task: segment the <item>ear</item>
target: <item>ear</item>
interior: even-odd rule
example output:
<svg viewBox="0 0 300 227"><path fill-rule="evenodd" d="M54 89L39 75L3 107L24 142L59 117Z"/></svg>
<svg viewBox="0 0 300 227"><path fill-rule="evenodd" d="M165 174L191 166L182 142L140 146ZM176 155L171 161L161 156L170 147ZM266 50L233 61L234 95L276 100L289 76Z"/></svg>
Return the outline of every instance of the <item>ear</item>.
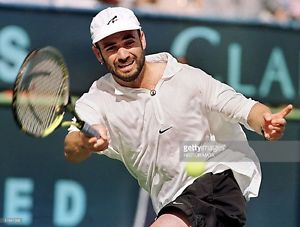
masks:
<svg viewBox="0 0 300 227"><path fill-rule="evenodd" d="M140 32L141 36L140 37L143 50L147 49L146 48L146 40L145 33L142 31L140 31L141 33Z"/></svg>
<svg viewBox="0 0 300 227"><path fill-rule="evenodd" d="M102 56L99 49L94 45L92 45L92 50L96 57L98 61L102 64L104 63Z"/></svg>

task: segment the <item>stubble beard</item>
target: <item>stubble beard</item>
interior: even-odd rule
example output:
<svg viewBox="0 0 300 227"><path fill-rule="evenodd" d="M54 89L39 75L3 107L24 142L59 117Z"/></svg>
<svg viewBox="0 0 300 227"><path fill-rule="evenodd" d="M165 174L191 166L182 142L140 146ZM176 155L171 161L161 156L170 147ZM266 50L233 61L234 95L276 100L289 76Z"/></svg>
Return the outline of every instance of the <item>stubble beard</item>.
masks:
<svg viewBox="0 0 300 227"><path fill-rule="evenodd" d="M127 73L120 73L112 66L108 64L106 64L108 71L112 73L114 77L115 77L120 80L124 82L132 82L136 80L140 75L142 70L145 63L145 55L144 51L143 51L140 58L136 58L136 63L137 67L135 68L133 72Z"/></svg>

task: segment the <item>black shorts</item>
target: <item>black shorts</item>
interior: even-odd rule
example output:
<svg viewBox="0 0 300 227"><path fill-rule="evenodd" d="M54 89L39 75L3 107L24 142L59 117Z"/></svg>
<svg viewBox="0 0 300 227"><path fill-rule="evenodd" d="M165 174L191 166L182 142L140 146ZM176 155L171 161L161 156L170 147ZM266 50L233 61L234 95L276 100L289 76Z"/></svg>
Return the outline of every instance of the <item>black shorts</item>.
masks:
<svg viewBox="0 0 300 227"><path fill-rule="evenodd" d="M170 213L176 211L182 212L187 218L192 227L239 227L244 225L246 221L245 215L246 203L245 199L235 179L231 170L227 170L218 174L208 173L198 178L189 186L185 189L181 195L161 209L158 215L158 217L163 214Z"/></svg>

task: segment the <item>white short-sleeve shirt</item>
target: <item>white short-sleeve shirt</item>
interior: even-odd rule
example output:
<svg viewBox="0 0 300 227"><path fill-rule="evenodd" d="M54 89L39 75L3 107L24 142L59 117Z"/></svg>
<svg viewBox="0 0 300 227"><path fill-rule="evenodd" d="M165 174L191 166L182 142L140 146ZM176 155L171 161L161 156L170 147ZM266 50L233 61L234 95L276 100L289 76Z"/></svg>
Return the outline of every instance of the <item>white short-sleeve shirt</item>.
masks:
<svg viewBox="0 0 300 227"><path fill-rule="evenodd" d="M137 179L139 185L149 192L155 211L158 212L162 207L176 198L189 185L194 181L194 177L187 176L185 169L185 162L182 155L184 144L196 143L200 146L215 140L219 144L224 145L222 149L206 160L205 173L210 172L217 173L231 168L246 199L258 195L261 179L260 165L256 155L249 145L240 124L250 129L246 119L252 107L256 102L243 96L227 85L216 80L201 70L178 62L169 53L160 53L146 56L146 61L153 62L167 62L166 67L161 79L157 84L154 91L142 88L131 88L120 86L109 73L94 82L89 91L82 96L76 103L76 111L83 120L91 124L104 124L108 130L110 141L109 148L101 153L111 158L121 160L133 177ZM76 129L70 127L70 131Z"/></svg>

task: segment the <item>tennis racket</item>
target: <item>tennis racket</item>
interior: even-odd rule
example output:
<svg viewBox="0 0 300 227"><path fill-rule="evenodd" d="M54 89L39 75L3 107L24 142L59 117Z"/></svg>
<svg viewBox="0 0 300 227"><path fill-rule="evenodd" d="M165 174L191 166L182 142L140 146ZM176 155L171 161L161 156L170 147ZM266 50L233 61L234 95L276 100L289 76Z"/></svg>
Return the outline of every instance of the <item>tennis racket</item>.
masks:
<svg viewBox="0 0 300 227"><path fill-rule="evenodd" d="M69 90L69 75L68 70L62 55L58 49L49 46L43 48L34 50L28 54L21 66L14 84L12 102L12 107L15 119L21 130L27 134L36 137L45 137L49 135L59 127L67 127L74 125L89 137L94 137L101 138L98 132L88 124L81 120L76 113L75 109L70 97ZM76 121L64 121L64 116L66 111L72 114L76 119Z"/></svg>

